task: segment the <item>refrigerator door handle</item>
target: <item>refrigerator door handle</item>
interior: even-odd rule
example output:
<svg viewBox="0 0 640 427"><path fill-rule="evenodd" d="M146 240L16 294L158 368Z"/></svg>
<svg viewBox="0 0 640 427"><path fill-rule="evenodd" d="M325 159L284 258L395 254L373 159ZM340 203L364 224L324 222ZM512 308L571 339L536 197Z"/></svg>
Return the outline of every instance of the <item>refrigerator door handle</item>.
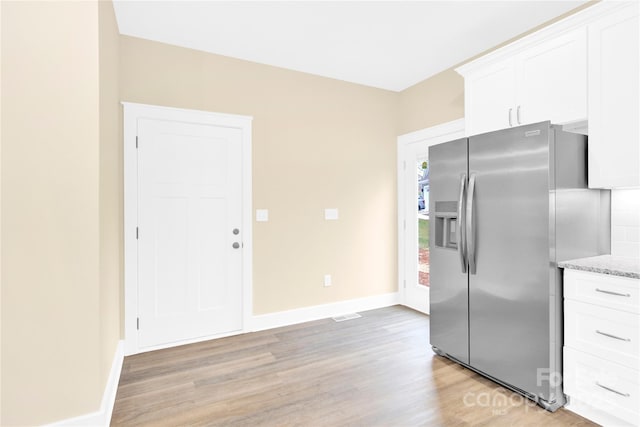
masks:
<svg viewBox="0 0 640 427"><path fill-rule="evenodd" d="M466 248L468 263L468 269L470 274L476 274L475 234L474 225L474 198L476 174L472 172L469 176L469 184L467 193L466 214Z"/></svg>
<svg viewBox="0 0 640 427"><path fill-rule="evenodd" d="M466 240L463 228L465 194L466 188L466 181L467 179L466 174L462 174L460 181L460 188L457 213L457 228L456 232L458 240L458 252L460 257L461 267L461 273L467 273L466 248Z"/></svg>

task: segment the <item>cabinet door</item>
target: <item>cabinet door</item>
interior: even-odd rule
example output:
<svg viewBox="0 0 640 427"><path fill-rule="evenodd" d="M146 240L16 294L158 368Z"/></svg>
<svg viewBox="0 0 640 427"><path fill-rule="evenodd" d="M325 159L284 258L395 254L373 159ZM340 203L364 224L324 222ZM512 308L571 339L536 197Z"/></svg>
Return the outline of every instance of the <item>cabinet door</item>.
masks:
<svg viewBox="0 0 640 427"><path fill-rule="evenodd" d="M588 106L589 120L589 188L610 188L632 186L640 186L640 133L639 82L640 78L639 55L640 54L638 4L634 3L589 25L589 102Z"/></svg>
<svg viewBox="0 0 640 427"><path fill-rule="evenodd" d="M488 66L475 74L465 77L465 114L467 135L472 135L505 128L515 125L515 112L513 111L515 103L515 65L513 59Z"/></svg>
<svg viewBox="0 0 640 427"><path fill-rule="evenodd" d="M517 100L515 120L518 124L526 124L549 120L553 123L558 124L587 119L587 39L586 28L581 28L563 35L541 43L521 53L516 59L517 75Z"/></svg>

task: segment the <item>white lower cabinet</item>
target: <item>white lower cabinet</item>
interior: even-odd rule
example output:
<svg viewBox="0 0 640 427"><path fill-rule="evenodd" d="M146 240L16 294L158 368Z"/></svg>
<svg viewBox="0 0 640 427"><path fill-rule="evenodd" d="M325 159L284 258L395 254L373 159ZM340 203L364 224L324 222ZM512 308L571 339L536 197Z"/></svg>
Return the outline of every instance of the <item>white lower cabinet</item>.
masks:
<svg viewBox="0 0 640 427"><path fill-rule="evenodd" d="M563 352L564 392L569 398L568 408L594 421L606 426L640 425L640 352L638 343L640 336L640 310L637 300L640 280L622 277L572 270L564 270L564 347Z"/></svg>
<svg viewBox="0 0 640 427"><path fill-rule="evenodd" d="M599 306L566 299L565 304L565 329L565 345L607 360L615 360L616 362L637 370L639 369L639 355L638 336L639 330L637 314L623 312Z"/></svg>
<svg viewBox="0 0 640 427"><path fill-rule="evenodd" d="M639 411L640 387L637 371L581 351L575 350L570 347L564 347L564 393L570 397L571 401L580 400L600 410L608 412L617 417L634 425L638 425L640 415ZM612 420L611 425L616 421ZM593 420L599 422L602 420Z"/></svg>

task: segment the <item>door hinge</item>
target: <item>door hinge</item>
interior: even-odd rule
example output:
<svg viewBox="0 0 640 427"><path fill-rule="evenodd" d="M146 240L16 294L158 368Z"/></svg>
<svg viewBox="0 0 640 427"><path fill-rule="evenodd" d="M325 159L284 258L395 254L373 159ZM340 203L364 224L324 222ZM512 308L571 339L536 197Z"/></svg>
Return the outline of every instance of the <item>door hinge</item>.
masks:
<svg viewBox="0 0 640 427"><path fill-rule="evenodd" d="M139 239L139 229L140 228L136 227L136 239Z"/></svg>
<svg viewBox="0 0 640 427"><path fill-rule="evenodd" d="M406 279L404 279L403 282L403 286L406 290Z"/></svg>
<svg viewBox="0 0 640 427"><path fill-rule="evenodd" d="M403 220L403 230L407 231L406 230L406 220Z"/></svg>
<svg viewBox="0 0 640 427"><path fill-rule="evenodd" d="M403 161L403 170L406 170L406 161Z"/></svg>
<svg viewBox="0 0 640 427"><path fill-rule="evenodd" d="M137 318L137 330L139 330L139 318Z"/></svg>
<svg viewBox="0 0 640 427"><path fill-rule="evenodd" d="M138 147L138 136L136 136L136 150Z"/></svg>

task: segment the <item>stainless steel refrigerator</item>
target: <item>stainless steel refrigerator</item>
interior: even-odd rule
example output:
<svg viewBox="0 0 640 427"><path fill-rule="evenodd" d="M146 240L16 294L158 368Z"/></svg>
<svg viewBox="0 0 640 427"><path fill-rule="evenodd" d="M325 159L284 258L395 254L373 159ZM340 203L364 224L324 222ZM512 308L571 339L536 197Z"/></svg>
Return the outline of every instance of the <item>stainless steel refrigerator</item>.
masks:
<svg viewBox="0 0 640 427"><path fill-rule="evenodd" d="M465 138L434 146L429 149L430 180L430 340L435 353L454 360L537 402L546 409L553 411L566 403L561 384L562 362L562 278L556 263L564 260L610 253L610 192L605 190L591 190L587 188L586 136L562 131L562 127L543 122Z"/></svg>

